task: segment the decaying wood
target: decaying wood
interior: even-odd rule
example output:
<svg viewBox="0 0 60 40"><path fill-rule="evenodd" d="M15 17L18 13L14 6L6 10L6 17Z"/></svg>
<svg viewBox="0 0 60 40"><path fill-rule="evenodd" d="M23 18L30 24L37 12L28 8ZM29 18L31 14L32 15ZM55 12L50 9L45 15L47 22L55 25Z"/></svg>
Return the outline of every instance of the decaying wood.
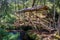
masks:
<svg viewBox="0 0 60 40"><path fill-rule="evenodd" d="M14 26L16 26L16 29L17 27L21 27L21 26L31 26L33 29L37 30L36 33L40 33L40 35L47 37L46 36L49 37L52 36L57 30L50 25L51 22L53 23L53 19L49 17L46 17L46 16L49 16L47 15L47 10L50 9L47 6L37 6L38 7L26 8L26 9L19 10L15 13L19 15L18 17L20 18L17 21L19 21L19 22L16 22L14 23ZM50 26L48 26L49 24ZM20 15L19 14L20 14ZM35 32L35 31L34 31ZM38 31L38 32L37 32ZM43 34L44 34L44 35Z"/></svg>
<svg viewBox="0 0 60 40"><path fill-rule="evenodd" d="M59 39L58 35L54 35L57 33L50 34L52 33L42 32L44 31L40 32L39 32L35 30L36 31L32 30L31 30L29 34L28 32L29 36L33 34L37 35L36 39L37 38L36 40L40 40L42 37L42 39L49 40L54 40L54 37L58 37ZM40 38L40 37L41 37L41 38Z"/></svg>
<svg viewBox="0 0 60 40"><path fill-rule="evenodd" d="M26 16L26 20L25 18L23 22L23 20L20 21L19 19L19 22L14 25L20 26L24 26L22 25L27 26L34 26L32 27L36 29L36 26L38 26L38 28L41 27L44 29L48 30L50 32L55 31L55 29L51 27L48 27L48 25L50 22L44 19L41 19L39 16L38 19L36 17L35 20L30 17L27 18Z"/></svg>
<svg viewBox="0 0 60 40"><path fill-rule="evenodd" d="M46 10L50 9L46 6L40 5L42 6L38 6L30 8L25 8L21 10L18 10L16 13L28 12L37 11L42 10Z"/></svg>
<svg viewBox="0 0 60 40"><path fill-rule="evenodd" d="M22 26L23 25L28 26L26 25L33 26L35 29L37 25L38 27L39 25L38 29L41 25L44 29L49 30L50 33L52 30L56 30L54 28L50 27L48 27L48 24L51 22L53 22L53 20L51 21L47 21L46 19L47 13L45 12L49 9L48 8L47 6L38 6L36 7L28 8L17 11L16 14L20 14L21 15L22 14L24 16L19 16L20 18L19 22L20 20L19 25ZM28 12L28 13L27 14L27 12ZM21 22L22 22L22 23L21 24Z"/></svg>

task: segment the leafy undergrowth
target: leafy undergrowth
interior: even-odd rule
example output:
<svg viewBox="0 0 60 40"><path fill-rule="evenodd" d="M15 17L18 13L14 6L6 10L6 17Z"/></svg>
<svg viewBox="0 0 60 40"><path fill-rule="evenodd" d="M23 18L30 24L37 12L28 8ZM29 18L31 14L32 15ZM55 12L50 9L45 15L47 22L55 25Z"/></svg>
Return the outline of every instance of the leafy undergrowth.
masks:
<svg viewBox="0 0 60 40"><path fill-rule="evenodd" d="M17 40L20 34L17 32L8 32L5 30L1 28L0 29L0 39L3 40Z"/></svg>

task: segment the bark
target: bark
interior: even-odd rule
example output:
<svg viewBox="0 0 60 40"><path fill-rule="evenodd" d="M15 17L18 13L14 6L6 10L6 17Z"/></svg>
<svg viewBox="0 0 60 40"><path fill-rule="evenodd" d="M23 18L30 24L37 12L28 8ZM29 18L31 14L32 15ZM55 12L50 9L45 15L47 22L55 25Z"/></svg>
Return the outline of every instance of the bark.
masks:
<svg viewBox="0 0 60 40"><path fill-rule="evenodd" d="M50 9L46 6L41 5L41 6L34 7L30 8L25 8L21 10L19 10L15 13L19 13L28 12L38 11L44 9L42 10L46 10Z"/></svg>
<svg viewBox="0 0 60 40"><path fill-rule="evenodd" d="M37 0L33 0L32 7L33 7L36 1Z"/></svg>

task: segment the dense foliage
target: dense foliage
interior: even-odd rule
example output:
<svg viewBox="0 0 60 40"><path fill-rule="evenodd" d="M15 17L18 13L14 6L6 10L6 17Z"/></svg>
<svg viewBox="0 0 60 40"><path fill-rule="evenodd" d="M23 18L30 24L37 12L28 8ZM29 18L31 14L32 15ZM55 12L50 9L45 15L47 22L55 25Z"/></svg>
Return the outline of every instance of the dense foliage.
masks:
<svg viewBox="0 0 60 40"><path fill-rule="evenodd" d="M60 0L55 0L55 1L54 3L54 0L0 0L0 39L3 40L18 40L16 39L20 40L18 38L19 34L20 36L19 32L17 32L14 34L13 32L9 32L5 30L8 29L15 29L14 22L16 21L16 17L15 12L24 8L28 8L39 5L47 5L49 8L49 13L52 14L54 13L54 9L54 7L56 12L55 13L59 14L60 14ZM35 36L37 35L33 35L31 36ZM33 37L32 37L33 39L35 38ZM53 4L55 3L55 5ZM21 29L23 29L22 27Z"/></svg>

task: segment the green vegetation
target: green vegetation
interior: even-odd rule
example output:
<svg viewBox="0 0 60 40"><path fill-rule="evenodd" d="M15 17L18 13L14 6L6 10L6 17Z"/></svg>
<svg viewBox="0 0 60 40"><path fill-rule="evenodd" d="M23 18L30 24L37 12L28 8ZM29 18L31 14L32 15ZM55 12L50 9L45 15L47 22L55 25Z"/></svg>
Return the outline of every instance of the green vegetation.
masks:
<svg viewBox="0 0 60 40"><path fill-rule="evenodd" d="M15 12L17 12L19 10L23 9L23 8L30 8L35 6L35 7L39 5L45 5L49 7L48 13L49 13L53 15L54 14L54 7L56 12L55 13L57 13L59 15L60 14L60 0L55 0L55 2L54 2L54 0L0 0L0 40L18 40L18 38L20 34L20 32L16 32L16 34L13 34L13 32L10 32L8 31L8 28L9 30L15 30L16 28L15 28L16 26L14 26L14 23L16 21L17 18L16 18ZM32 37L34 39L34 37L36 37L36 35L30 35L30 36L34 36ZM19 30L22 30L23 28L19 28ZM30 30L26 31L26 34L27 32L30 33L28 32ZM54 4L55 3L55 4ZM56 19L57 20L57 19ZM6 31L7 30L7 31ZM29 34L28 35L29 35Z"/></svg>

